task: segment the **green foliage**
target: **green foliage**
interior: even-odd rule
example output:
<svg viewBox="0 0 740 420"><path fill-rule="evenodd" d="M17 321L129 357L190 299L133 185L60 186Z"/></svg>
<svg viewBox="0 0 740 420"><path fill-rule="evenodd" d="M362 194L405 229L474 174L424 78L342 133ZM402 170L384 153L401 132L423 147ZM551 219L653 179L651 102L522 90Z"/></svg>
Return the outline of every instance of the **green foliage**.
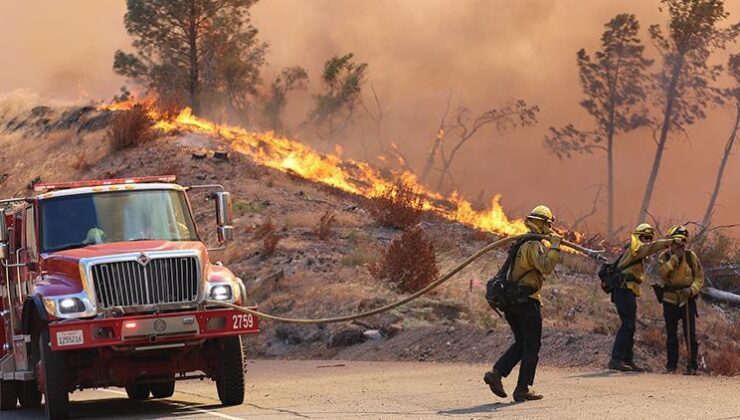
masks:
<svg viewBox="0 0 740 420"><path fill-rule="evenodd" d="M127 31L133 38L134 53L118 51L114 54L114 71L160 94L177 96L189 99L189 104L196 113L200 112L202 95L210 101L227 101L233 108L244 109L248 96L255 93L260 80L259 74L264 62L267 45L258 41L256 28L250 24L249 9L257 0L128 0L124 21Z"/></svg>
<svg viewBox="0 0 740 420"><path fill-rule="evenodd" d="M343 130L351 120L356 107L360 102L360 96L366 79L368 64L363 62L358 64L353 61L354 55L350 53L342 56L335 56L326 61L322 75L322 81L325 88L324 92L314 96L315 107L309 114L308 121L314 124L320 137L325 138L331 138Z"/></svg>
<svg viewBox="0 0 740 420"><path fill-rule="evenodd" d="M299 66L291 66L283 69L271 84L269 93L264 100L262 107L262 113L263 125L267 128L279 133L284 132L284 125L282 119L282 114L287 103L287 93L294 90L302 90L306 89L308 80L308 75L305 69Z"/></svg>

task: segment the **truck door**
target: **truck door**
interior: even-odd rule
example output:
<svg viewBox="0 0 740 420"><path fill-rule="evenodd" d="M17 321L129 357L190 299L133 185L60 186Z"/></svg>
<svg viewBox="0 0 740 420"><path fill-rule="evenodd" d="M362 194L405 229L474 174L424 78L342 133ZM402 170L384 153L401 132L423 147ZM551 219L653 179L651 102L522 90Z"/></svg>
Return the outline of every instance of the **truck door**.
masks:
<svg viewBox="0 0 740 420"><path fill-rule="evenodd" d="M38 250L35 217L35 209L33 205L29 205L25 210L25 225L24 225L22 261L26 263L25 267L20 267L21 294L20 301L24 302L26 298L33 293L33 280L38 276Z"/></svg>
<svg viewBox="0 0 740 420"><path fill-rule="evenodd" d="M23 306L23 302L21 296L20 281L22 273L20 267L10 267L8 271L9 275L10 295L10 300L12 303L14 312L13 317L14 333L20 332L21 327L21 319ZM23 252L24 216L24 210L19 210L14 213L13 218L13 229L10 236L9 257L10 264L19 264L24 257Z"/></svg>

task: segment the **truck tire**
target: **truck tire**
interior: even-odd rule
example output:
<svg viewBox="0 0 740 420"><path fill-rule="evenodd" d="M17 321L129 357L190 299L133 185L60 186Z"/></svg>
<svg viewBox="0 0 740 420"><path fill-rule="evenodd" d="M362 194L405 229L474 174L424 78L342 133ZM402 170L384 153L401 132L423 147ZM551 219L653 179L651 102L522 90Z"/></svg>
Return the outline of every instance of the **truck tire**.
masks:
<svg viewBox="0 0 740 420"><path fill-rule="evenodd" d="M42 394L39 390L37 380L25 381L17 383L18 398L21 408L28 409L33 409L41 407Z"/></svg>
<svg viewBox="0 0 740 420"><path fill-rule="evenodd" d="M155 398L167 398L171 397L174 393L175 389L175 381L173 378L172 380L165 382L152 383L150 386L152 395Z"/></svg>
<svg viewBox="0 0 740 420"><path fill-rule="evenodd" d="M224 406L239 405L244 402L245 388L244 356L240 336L234 336L221 339L221 346L220 361L216 382L219 399Z"/></svg>
<svg viewBox="0 0 740 420"><path fill-rule="evenodd" d="M47 419L52 420L63 419L67 419L69 408L69 392L68 374L63 353L52 351L50 343L50 335L47 329L40 333L39 340L41 363L43 371L43 393L45 401L45 411Z"/></svg>
<svg viewBox="0 0 740 420"><path fill-rule="evenodd" d="M15 381L4 380L0 380L0 411L6 411L15 410L17 406L17 389Z"/></svg>
<svg viewBox="0 0 740 420"><path fill-rule="evenodd" d="M126 386L125 388L128 398L134 400L140 401L148 398L150 393L150 384L133 384L135 385Z"/></svg>

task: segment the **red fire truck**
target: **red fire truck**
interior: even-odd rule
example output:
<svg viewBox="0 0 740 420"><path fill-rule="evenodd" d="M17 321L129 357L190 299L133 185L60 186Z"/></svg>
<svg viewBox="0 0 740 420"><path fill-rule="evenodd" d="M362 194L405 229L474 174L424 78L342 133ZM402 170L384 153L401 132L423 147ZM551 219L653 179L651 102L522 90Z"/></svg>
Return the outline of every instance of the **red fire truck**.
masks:
<svg viewBox="0 0 740 420"><path fill-rule="evenodd" d="M246 305L246 296L243 282L221 263L210 264L208 252L222 248L232 235L230 194L218 185L183 187L176 184L173 175L36 185L36 196L1 200L3 212L0 221L0 316L0 410L41 407L42 397L48 419L67 418L71 391L113 386L124 387L130 399L163 398L173 396L176 380L209 378L215 381L220 401L227 406L244 402L244 365L241 335L258 332L258 320L250 315L206 304L213 300ZM187 191L202 189L215 202L219 248L207 249L196 228Z"/></svg>

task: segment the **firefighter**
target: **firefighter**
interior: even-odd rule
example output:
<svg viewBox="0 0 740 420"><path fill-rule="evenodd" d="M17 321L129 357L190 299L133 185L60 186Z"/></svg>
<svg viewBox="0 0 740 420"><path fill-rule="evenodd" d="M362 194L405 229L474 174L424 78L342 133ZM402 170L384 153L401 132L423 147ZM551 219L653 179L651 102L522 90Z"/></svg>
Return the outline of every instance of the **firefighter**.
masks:
<svg viewBox="0 0 740 420"><path fill-rule="evenodd" d="M534 208L526 218L525 223L531 233L550 235L548 249L542 241L533 240L525 242L520 248L512 265L509 280L526 287L528 297L524 303L517 304L504 310L505 318L513 333L515 341L498 360L491 371L485 373L484 381L495 395L503 398L507 396L502 383L502 377L507 377L517 363L521 362L517 384L513 394L514 401L519 402L544 398L529 388L534 381L542 335L542 321L540 307L540 292L545 276L553 271L560 258L560 243L563 238L551 229L555 218L548 207L541 205Z"/></svg>
<svg viewBox="0 0 740 420"><path fill-rule="evenodd" d="M642 372L646 370L634 362L633 349L637 307L637 302L636 298L640 296L640 284L645 280L644 259L665 249L674 244L682 243L682 239L676 238L654 240L654 229L647 223L639 224L632 234L629 245L625 247L625 251L619 259L617 267L621 269L624 280L621 286L614 289L611 295L611 300L615 305L622 324L617 333L613 347L611 359L608 364L608 368L613 370Z"/></svg>
<svg viewBox="0 0 740 420"><path fill-rule="evenodd" d="M697 373L698 366L697 361L698 343L696 339L695 320L697 315L696 298L703 286L704 280L703 270L698 257L693 251L685 248L684 243L675 244L659 257L658 273L663 283L663 311L667 332L666 344L667 358L666 371L673 374L677 369L679 345L677 333L678 321L682 321L684 337L688 337L687 351L689 352L686 374L693 375ZM685 226L677 225L670 228L668 232L669 238L679 238L687 241L689 234Z"/></svg>

